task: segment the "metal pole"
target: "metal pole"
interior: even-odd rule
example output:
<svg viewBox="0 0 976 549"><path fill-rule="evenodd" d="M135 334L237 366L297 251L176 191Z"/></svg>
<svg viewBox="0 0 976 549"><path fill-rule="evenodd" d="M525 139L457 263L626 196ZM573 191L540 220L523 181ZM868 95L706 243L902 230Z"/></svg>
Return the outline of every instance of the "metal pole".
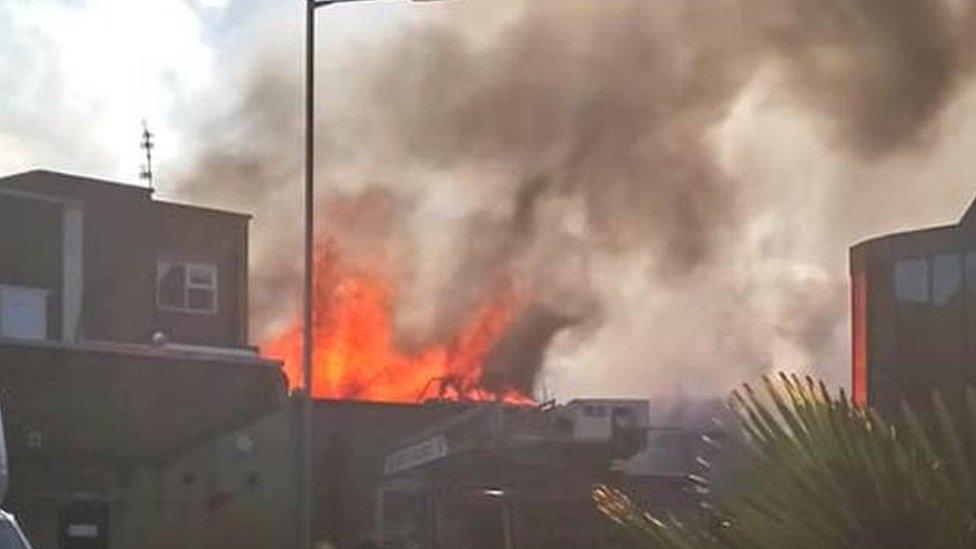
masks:
<svg viewBox="0 0 976 549"><path fill-rule="evenodd" d="M303 304L303 339L302 354L303 388L301 423L299 440L297 486L299 521L299 549L314 549L313 523L314 511L313 413L313 367L314 237L314 64L315 38L315 9L338 3L357 2L364 0L306 0L306 33L305 74L306 80L305 95L306 103L305 126L304 265Z"/></svg>
<svg viewBox="0 0 976 549"><path fill-rule="evenodd" d="M303 382L304 394L302 416L302 443L299 493L301 497L300 508L300 549L313 549L313 447L314 441L312 425L313 399L312 380L313 334L314 233L314 94L315 0L306 0L306 65L305 164L305 194L304 198L305 218L304 250L303 341Z"/></svg>

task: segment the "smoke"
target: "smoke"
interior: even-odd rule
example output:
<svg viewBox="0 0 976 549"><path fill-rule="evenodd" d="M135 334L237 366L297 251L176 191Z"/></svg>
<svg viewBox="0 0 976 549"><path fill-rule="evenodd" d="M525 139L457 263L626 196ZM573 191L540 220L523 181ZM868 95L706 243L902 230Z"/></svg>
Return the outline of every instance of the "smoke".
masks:
<svg viewBox="0 0 976 549"><path fill-rule="evenodd" d="M386 272L398 285L397 320L404 347L421 345L449 334L486 294L514 281L526 289L529 312L491 360L515 364L520 387L542 375L565 394L716 392L771 367L813 369L834 382L843 378L847 302L846 249L855 239L938 215L938 205L967 196L965 183L949 185L945 200L927 200L929 165L946 165L947 111L967 108L976 7L964 0L625 0L471 1L411 21L380 39L358 41L319 63L318 168L320 235L336 239L350 262ZM228 68L226 77L241 91L235 102L200 127L201 149L187 168L180 193L191 199L238 205L255 212L252 304L260 338L294 317L300 268L301 80L296 54L280 37L297 46L297 20L266 17L265 38L257 41L248 64Z"/></svg>

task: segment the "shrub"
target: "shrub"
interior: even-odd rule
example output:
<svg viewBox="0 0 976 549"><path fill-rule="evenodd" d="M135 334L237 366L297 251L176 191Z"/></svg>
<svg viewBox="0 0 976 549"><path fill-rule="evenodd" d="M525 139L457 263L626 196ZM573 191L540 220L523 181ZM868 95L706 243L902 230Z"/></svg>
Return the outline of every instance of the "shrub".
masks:
<svg viewBox="0 0 976 549"><path fill-rule="evenodd" d="M842 391L834 398L822 383L781 374L776 381L763 377L764 392L758 394L749 384L734 392L729 402L742 429L741 468L735 469L732 487L708 498L700 521L681 521L671 516L654 517L638 508L623 492L607 486L596 487L593 498L602 512L634 534L650 548L750 548L761 549L804 548L976 548L976 392L967 389L953 408L936 392L931 408L920 415L905 406L898 422L886 422L874 412L856 407ZM689 481L707 490L709 480L692 475Z"/></svg>

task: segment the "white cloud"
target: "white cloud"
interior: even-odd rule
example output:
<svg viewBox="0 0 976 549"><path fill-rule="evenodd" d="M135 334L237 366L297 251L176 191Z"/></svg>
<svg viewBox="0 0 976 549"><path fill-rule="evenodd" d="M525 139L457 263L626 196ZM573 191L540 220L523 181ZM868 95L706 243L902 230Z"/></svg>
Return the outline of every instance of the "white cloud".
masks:
<svg viewBox="0 0 976 549"><path fill-rule="evenodd" d="M140 120L148 117L158 134L175 137L172 141L161 140L161 157L178 156L180 125L167 117L175 103L212 86L214 55L199 15L182 0L92 0L75 5L47 0L35 0L15 9L0 9L0 68L4 69L0 81L11 100L0 114L0 141L20 144L18 153L0 156L0 173L35 166L48 166L133 181L142 157L138 145Z"/></svg>

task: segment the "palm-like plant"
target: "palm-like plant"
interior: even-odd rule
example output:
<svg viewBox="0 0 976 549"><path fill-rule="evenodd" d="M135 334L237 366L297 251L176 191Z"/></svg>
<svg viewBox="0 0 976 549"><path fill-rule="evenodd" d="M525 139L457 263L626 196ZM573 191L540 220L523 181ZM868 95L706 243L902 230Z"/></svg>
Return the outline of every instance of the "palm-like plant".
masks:
<svg viewBox="0 0 976 549"><path fill-rule="evenodd" d="M734 487L708 501L704 520L684 523L673 517L654 517L640 510L623 492L607 487L598 487L593 494L600 510L654 548L750 548L761 549L804 548L976 548L976 392L968 390L953 409L936 393L931 410L922 418L905 406L902 421L890 424L871 411L854 406L842 391L835 399L822 384L781 374L777 382L764 377L765 392L759 394L747 385L732 394L731 403L744 432L743 456ZM693 476L690 481L704 485L705 479Z"/></svg>

